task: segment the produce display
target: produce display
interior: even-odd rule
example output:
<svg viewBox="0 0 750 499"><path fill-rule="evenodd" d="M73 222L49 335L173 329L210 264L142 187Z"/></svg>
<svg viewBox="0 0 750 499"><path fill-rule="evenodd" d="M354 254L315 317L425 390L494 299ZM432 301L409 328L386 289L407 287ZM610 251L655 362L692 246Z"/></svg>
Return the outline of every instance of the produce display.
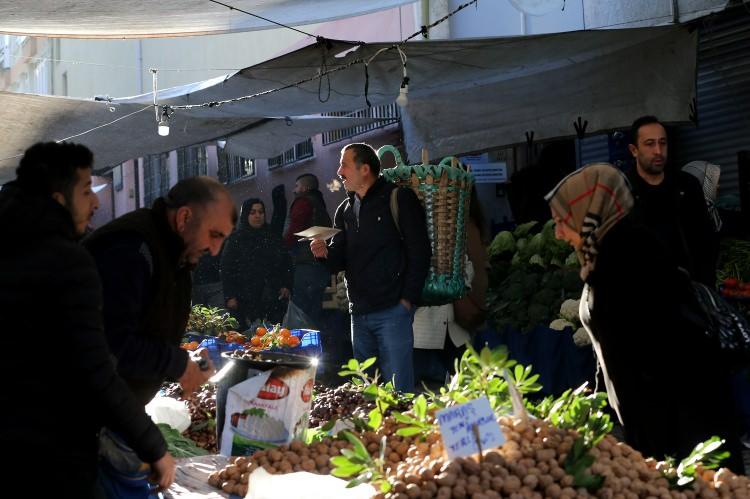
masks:
<svg viewBox="0 0 750 499"><path fill-rule="evenodd" d="M182 435L188 438L199 447L212 454L217 453L218 449L216 433L216 387L212 385L205 385L190 398L186 400L191 418L191 425ZM182 391L178 383L168 383L163 386L164 395L183 401Z"/></svg>
<svg viewBox="0 0 750 499"><path fill-rule="evenodd" d="M226 310L216 307L209 307L197 304L192 307L186 328L187 331L209 336L216 336L227 331L234 330L239 327L238 321Z"/></svg>
<svg viewBox="0 0 750 499"><path fill-rule="evenodd" d="M378 490L377 499L438 498L586 498L750 498L750 479L717 467L723 456L717 437L699 445L682 461L670 460L661 462L648 458L610 435L612 424L605 410L605 394L588 394L584 387L567 391L558 398L548 397L535 403L525 400L525 407L513 406L509 382L523 398L539 390L537 376L507 357L505 349L475 351L468 347L447 387L415 397L398 393L366 376L367 363L349 362L341 373L353 378L347 390L326 392L348 402L350 393L359 391L373 401L373 407L365 418L348 418L352 428L333 435L327 433L330 424L307 433L305 443L298 441L277 448L259 451L248 457L237 457L227 466L211 474L207 482L227 493L245 496L252 471L261 467L273 475L301 471L332 475L349 480L349 484L369 483ZM466 458L447 459L435 416L435 411L481 397L487 397L505 437L504 445Z"/></svg>
<svg viewBox="0 0 750 499"><path fill-rule="evenodd" d="M567 243L557 240L554 233L554 222L550 220L544 225L534 222L521 225L512 232L506 231L498 233L488 249L491 263L489 278L488 300L490 319L498 330L502 330L507 326L526 332L539 324L546 325L557 318L562 304L566 299L576 299L580 297L583 285L579 275L579 264L575 254Z"/></svg>
<svg viewBox="0 0 750 499"><path fill-rule="evenodd" d="M277 324L269 330L265 327L261 326L257 328L254 336L249 341L249 349L253 351L269 350L273 348L294 348L300 346L301 340L299 337L292 335L291 331Z"/></svg>

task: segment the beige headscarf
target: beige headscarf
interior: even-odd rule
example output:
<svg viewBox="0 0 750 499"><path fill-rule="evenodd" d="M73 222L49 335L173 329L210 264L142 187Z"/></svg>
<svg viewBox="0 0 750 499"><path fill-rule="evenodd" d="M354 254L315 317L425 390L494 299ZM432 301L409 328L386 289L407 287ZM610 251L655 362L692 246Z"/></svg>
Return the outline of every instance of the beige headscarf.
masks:
<svg viewBox="0 0 750 499"><path fill-rule="evenodd" d="M564 178L545 198L554 214L581 236L582 243L576 252L581 265L581 277L584 281L594 268L600 241L609 230L631 210L634 202L627 179L619 170L607 163L594 163L583 167Z"/></svg>

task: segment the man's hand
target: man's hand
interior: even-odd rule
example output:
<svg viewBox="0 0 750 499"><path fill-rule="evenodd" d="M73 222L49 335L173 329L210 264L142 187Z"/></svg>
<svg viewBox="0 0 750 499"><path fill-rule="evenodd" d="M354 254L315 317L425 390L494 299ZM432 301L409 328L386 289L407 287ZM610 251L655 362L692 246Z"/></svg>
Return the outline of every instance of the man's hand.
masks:
<svg viewBox="0 0 750 499"><path fill-rule="evenodd" d="M409 311L411 311L413 306L411 302L409 300L402 298L400 301L401 305L402 305Z"/></svg>
<svg viewBox="0 0 750 499"><path fill-rule="evenodd" d="M291 294L289 289L287 288L281 288L279 291L279 299L289 299L289 298Z"/></svg>
<svg viewBox="0 0 750 499"><path fill-rule="evenodd" d="M176 464L174 459L168 451L162 458L151 464L152 472L150 480L158 485L161 491L167 490L173 482L176 474Z"/></svg>
<svg viewBox="0 0 750 499"><path fill-rule="evenodd" d="M214 366L209 358L207 349L203 348L196 351L196 354L206 360L208 368L202 371L196 358L188 356L188 361L184 372L178 381L183 391L183 396L189 397L211 378L215 372Z"/></svg>
<svg viewBox="0 0 750 499"><path fill-rule="evenodd" d="M236 310L238 307L238 302L236 298L230 298L226 300L226 307L229 309Z"/></svg>
<svg viewBox="0 0 750 499"><path fill-rule="evenodd" d="M316 258L327 258L328 254L327 246L324 240L318 239L312 239L310 245L311 251Z"/></svg>

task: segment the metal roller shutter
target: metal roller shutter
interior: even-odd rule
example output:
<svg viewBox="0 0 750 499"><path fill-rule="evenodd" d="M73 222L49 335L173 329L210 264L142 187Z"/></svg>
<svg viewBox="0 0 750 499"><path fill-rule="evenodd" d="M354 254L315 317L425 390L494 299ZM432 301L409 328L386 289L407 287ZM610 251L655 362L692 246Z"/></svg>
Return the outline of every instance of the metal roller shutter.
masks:
<svg viewBox="0 0 750 499"><path fill-rule="evenodd" d="M737 152L741 150L750 150L750 7L740 6L702 20L699 29L697 91L697 107L698 127L684 126L673 131L673 146L669 149L673 164L681 166L692 160L706 160L721 166L721 193L738 193Z"/></svg>

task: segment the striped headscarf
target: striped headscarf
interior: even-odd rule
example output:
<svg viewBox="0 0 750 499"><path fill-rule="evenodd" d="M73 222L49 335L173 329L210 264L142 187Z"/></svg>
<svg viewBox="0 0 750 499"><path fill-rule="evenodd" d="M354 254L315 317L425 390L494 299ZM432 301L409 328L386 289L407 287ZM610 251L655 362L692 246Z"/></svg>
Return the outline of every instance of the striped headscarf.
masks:
<svg viewBox="0 0 750 499"><path fill-rule="evenodd" d="M583 167L564 178L545 198L556 217L580 235L582 243L575 251L581 264L581 277L584 281L594 269L600 241L609 230L632 209L634 202L627 179L619 170L607 163L594 163Z"/></svg>

